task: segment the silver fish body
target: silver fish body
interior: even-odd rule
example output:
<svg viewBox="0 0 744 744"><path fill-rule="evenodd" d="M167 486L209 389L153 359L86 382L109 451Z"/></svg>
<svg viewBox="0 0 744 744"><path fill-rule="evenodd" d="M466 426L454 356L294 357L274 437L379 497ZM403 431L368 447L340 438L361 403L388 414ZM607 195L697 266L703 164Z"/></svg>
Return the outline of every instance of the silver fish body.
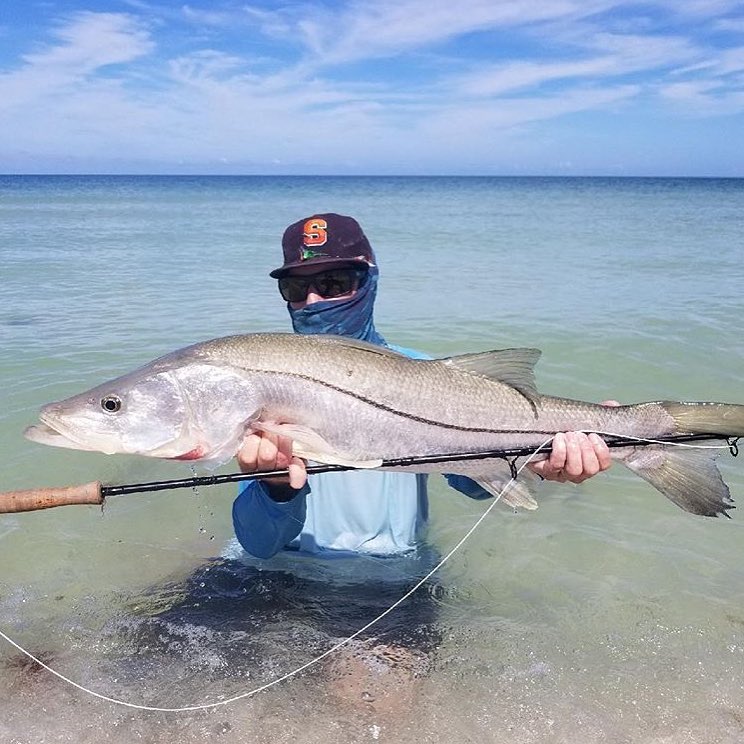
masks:
<svg viewBox="0 0 744 744"><path fill-rule="evenodd" d="M432 360L415 360L370 344L327 335L253 334L216 339L178 350L128 374L73 397L43 407L39 425L28 429L25 436L40 443L111 453L133 453L157 457L223 462L235 454L248 431L270 431L292 438L296 454L319 462L374 467L393 458L541 446L558 431L581 430L648 438L680 433L705 433L736 436L744 435L744 407L733 404L654 402L612 407L537 394L532 370L540 352L533 349L510 349ZM613 454L684 509L713 516L732 508L729 493L710 457L661 447L614 450ZM416 466L413 471L465 473L493 494L500 493L509 480L509 467L500 460L487 459ZM529 479L521 478L504 499L509 504L534 508Z"/></svg>

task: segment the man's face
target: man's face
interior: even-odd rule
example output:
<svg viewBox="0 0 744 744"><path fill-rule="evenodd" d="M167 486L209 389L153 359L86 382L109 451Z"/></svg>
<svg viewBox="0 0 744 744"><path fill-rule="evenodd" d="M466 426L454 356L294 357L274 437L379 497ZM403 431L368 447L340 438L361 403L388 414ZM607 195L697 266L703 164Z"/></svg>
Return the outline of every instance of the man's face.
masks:
<svg viewBox="0 0 744 744"><path fill-rule="evenodd" d="M293 301L287 298L292 309L297 310L321 301L347 300L357 294L363 275L358 264L351 264L347 262L325 264L321 267L311 265L293 268L286 276L287 282L279 280L280 292L283 284L287 287L283 293L290 291L300 295L305 293L304 299ZM293 277L301 281L292 282Z"/></svg>

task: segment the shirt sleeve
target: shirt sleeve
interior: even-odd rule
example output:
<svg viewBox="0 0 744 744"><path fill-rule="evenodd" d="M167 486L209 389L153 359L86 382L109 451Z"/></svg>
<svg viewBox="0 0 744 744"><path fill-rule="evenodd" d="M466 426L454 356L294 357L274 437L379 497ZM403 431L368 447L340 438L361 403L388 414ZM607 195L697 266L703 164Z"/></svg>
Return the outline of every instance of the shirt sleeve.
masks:
<svg viewBox="0 0 744 744"><path fill-rule="evenodd" d="M306 500L311 488L307 484L288 502L276 502L269 496L267 485L256 480L247 482L240 490L233 504L232 514L234 531L239 542L245 551L258 558L270 558L292 541L301 532L306 516Z"/></svg>

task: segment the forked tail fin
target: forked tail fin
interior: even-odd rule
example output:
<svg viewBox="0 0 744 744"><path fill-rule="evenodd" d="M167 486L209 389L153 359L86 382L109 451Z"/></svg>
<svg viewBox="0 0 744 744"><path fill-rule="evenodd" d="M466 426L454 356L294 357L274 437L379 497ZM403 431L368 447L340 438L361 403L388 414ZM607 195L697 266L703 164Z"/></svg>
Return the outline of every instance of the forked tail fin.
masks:
<svg viewBox="0 0 744 744"><path fill-rule="evenodd" d="M715 462L720 449L689 448L672 445L653 445L647 447L632 449L619 458L624 464L683 509L694 514L709 516L727 515L728 510L735 508L727 485L723 480ZM660 404L674 420L676 427L675 434L708 434L724 437L744 437L744 405L707 402L693 403L664 401Z"/></svg>
<svg viewBox="0 0 744 744"><path fill-rule="evenodd" d="M660 404L674 420L677 430L673 433L708 434L714 434L726 437L744 437L744 405L709 402L681 402L665 401Z"/></svg>
<svg viewBox="0 0 744 744"><path fill-rule="evenodd" d="M681 508L694 514L706 516L730 515L726 512L734 507L728 486L723 480L714 459L717 455L718 450L694 449L670 445L652 445L632 450L621 460L626 466L653 486Z"/></svg>

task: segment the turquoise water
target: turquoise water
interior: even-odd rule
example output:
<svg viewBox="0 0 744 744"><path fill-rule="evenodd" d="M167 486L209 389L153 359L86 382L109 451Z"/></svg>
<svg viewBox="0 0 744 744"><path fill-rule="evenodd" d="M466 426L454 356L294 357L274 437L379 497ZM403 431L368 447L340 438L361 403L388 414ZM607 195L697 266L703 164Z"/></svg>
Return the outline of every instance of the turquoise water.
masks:
<svg viewBox="0 0 744 744"><path fill-rule="evenodd" d="M0 440L3 490L90 481L119 483L188 475L186 465L42 448L20 437L42 403L74 393L188 343L229 333L288 329L285 310L267 273L279 263L279 238L284 226L314 211L337 211L358 217L377 252L382 272L377 324L388 340L437 355L520 345L543 349L537 380L542 391L591 400L706 399L744 402L744 343L742 336L744 181L712 179L17 177L0 177ZM543 485L538 512L517 514L498 507L442 571L439 601L442 639L431 672L420 681L415 705L395 716L339 709L309 676L289 681L255 698L205 713L155 714L120 707L86 696L43 671L35 673L8 644L0 647L0 733L9 741L198 741L221 734L224 741L433 741L732 742L744 739L744 583L742 517L710 521L683 513L642 482L617 467L580 487ZM76 507L0 517L0 628L82 685L132 702L173 707L230 698L305 661L298 627L285 627L268 641L250 675L240 673L247 639L220 635L207 623L193 625L156 658L133 629L146 613L182 595L189 575L223 553L230 540L231 487L112 498L104 509ZM433 479L430 541L442 554L456 543L487 505L463 499ZM720 464L735 496L744 494L742 463L725 454Z"/></svg>

